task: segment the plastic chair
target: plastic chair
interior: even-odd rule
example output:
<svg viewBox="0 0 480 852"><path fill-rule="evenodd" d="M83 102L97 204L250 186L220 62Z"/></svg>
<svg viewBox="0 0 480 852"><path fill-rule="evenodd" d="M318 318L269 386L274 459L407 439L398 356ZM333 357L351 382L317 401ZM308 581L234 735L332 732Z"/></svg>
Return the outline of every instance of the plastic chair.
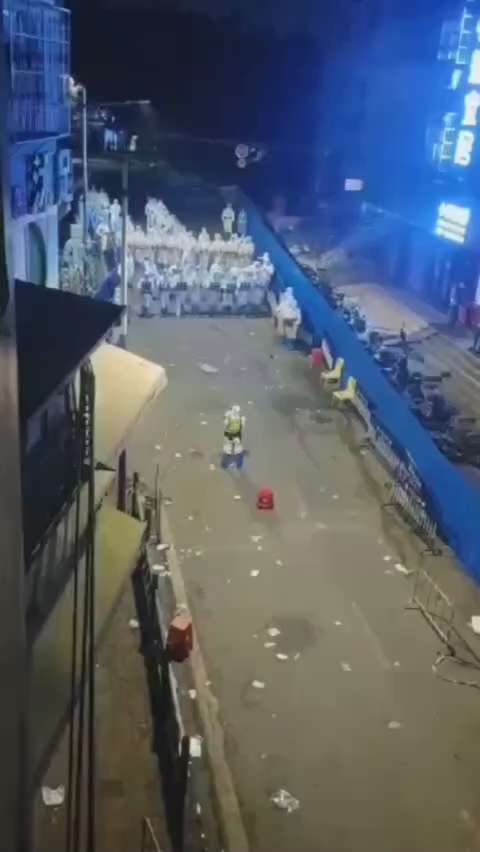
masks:
<svg viewBox="0 0 480 852"><path fill-rule="evenodd" d="M345 389L334 392L333 397L336 402L343 404L354 401L356 394L357 384L357 380L353 377L349 377L347 384Z"/></svg>
<svg viewBox="0 0 480 852"><path fill-rule="evenodd" d="M322 381L326 384L336 384L340 383L342 376L345 363L344 358L338 358L335 363L333 370L322 373Z"/></svg>

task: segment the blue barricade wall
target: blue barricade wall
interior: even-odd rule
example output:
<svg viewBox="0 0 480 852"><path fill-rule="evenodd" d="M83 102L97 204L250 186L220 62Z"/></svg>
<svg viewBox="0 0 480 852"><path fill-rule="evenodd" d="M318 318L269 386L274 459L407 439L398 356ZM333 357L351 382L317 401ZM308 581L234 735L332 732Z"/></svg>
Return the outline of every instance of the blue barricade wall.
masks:
<svg viewBox="0 0 480 852"><path fill-rule="evenodd" d="M315 289L278 236L274 234L265 219L248 199L242 196L240 204L248 210L250 232L260 252L268 251L277 270L286 285L293 288L308 327L313 333L322 337L326 335L335 354L344 357L348 374L356 377L361 390L375 408L375 416L397 447L405 449L410 455L424 484L432 513L443 535L471 575L480 583L480 494L440 452L400 396L394 389L343 319L331 308L321 294Z"/></svg>

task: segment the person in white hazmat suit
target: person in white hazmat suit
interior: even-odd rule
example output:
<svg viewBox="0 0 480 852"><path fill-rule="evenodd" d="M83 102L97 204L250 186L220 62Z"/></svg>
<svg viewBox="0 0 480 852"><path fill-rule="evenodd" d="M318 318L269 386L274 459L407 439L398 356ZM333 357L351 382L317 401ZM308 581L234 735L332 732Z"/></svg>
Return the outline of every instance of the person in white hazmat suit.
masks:
<svg viewBox="0 0 480 852"><path fill-rule="evenodd" d="M247 419L241 413L240 406L235 405L225 413L224 422L224 439L222 465L225 469L234 463L238 469L242 469L244 458L243 433Z"/></svg>
<svg viewBox="0 0 480 852"><path fill-rule="evenodd" d="M222 219L223 229L226 237L231 237L232 234L236 216L235 217L235 212L231 204L227 204L225 208L222 213Z"/></svg>

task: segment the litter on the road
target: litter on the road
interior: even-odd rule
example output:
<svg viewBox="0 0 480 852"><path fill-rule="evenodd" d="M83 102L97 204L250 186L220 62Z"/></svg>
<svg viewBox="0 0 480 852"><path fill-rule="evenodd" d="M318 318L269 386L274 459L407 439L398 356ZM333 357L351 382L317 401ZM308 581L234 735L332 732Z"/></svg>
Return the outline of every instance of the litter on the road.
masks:
<svg viewBox="0 0 480 852"><path fill-rule="evenodd" d="M219 369L207 363L201 362L197 362L197 366L198 366L200 370L206 374L217 374L219 373Z"/></svg>
<svg viewBox="0 0 480 852"><path fill-rule="evenodd" d="M265 683L257 680L254 680L252 683L253 688L260 690L263 690L265 687Z"/></svg>
<svg viewBox="0 0 480 852"><path fill-rule="evenodd" d="M194 736L190 738L189 746L190 758L202 758L202 737L198 736Z"/></svg>
<svg viewBox="0 0 480 852"><path fill-rule="evenodd" d="M202 812L202 808L200 804L198 802L196 805L196 814L197 816L201 816Z"/></svg>
<svg viewBox="0 0 480 852"><path fill-rule="evenodd" d="M194 516L193 515L189 515L188 518L189 521L193 521L194 520Z"/></svg>
<svg viewBox="0 0 480 852"><path fill-rule="evenodd" d="M401 664L400 663L399 661L395 661L394 663L394 667L397 668L399 668Z"/></svg>
<svg viewBox="0 0 480 852"><path fill-rule="evenodd" d="M258 545L257 547L257 551L259 552L263 552L263 547L262 545Z"/></svg>
<svg viewBox="0 0 480 852"><path fill-rule="evenodd" d="M288 655L282 653L278 653L277 652L276 657L279 661L288 661L289 657Z"/></svg>
<svg viewBox="0 0 480 852"><path fill-rule="evenodd" d="M208 426L208 421L202 420L201 422L201 426Z"/></svg>
<svg viewBox="0 0 480 852"><path fill-rule="evenodd" d="M135 631L139 629L140 625L138 620L133 618L129 620L129 628L133 631Z"/></svg>
<svg viewBox="0 0 480 852"><path fill-rule="evenodd" d="M300 658L301 656L300 652L297 652L293 658L296 663Z"/></svg>
<svg viewBox="0 0 480 852"><path fill-rule="evenodd" d="M214 464L210 464L209 466L209 470L211 471L215 471L216 470L216 466Z"/></svg>
<svg viewBox="0 0 480 852"><path fill-rule="evenodd" d="M251 536L251 541L256 544L260 543L263 539L263 536L261 535L255 535Z"/></svg>
<svg viewBox="0 0 480 852"><path fill-rule="evenodd" d="M203 556L203 552L202 550L198 550L196 551L195 552L195 557L199 558Z"/></svg>
<svg viewBox="0 0 480 852"><path fill-rule="evenodd" d="M283 567L283 563L282 560L278 559L277 561L276 559L275 565L278 567Z"/></svg>
<svg viewBox="0 0 480 852"><path fill-rule="evenodd" d="M341 665L342 670L347 673L352 672L352 668L351 668L350 664L346 663L347 662L342 662Z"/></svg>
<svg viewBox="0 0 480 852"><path fill-rule="evenodd" d="M271 802L279 809L285 811L289 814L299 809L301 803L285 789L280 789L271 796Z"/></svg>
<svg viewBox="0 0 480 852"><path fill-rule="evenodd" d="M232 580L233 579L229 578L227 580L227 584L231 584Z"/></svg>
<svg viewBox="0 0 480 852"><path fill-rule="evenodd" d="M338 494L334 494L333 496L332 494L332 499L335 500L335 501L340 499Z"/></svg>
<svg viewBox="0 0 480 852"><path fill-rule="evenodd" d="M476 615L475 615L471 617L471 619L470 624L473 630L476 634L480 635L480 616Z"/></svg>
<svg viewBox="0 0 480 852"><path fill-rule="evenodd" d="M173 502L172 498L166 497L162 501L165 506L170 506L174 503Z"/></svg>
<svg viewBox="0 0 480 852"><path fill-rule="evenodd" d="M383 561L388 563L392 561L392 557L390 555L386 555L383 557Z"/></svg>
<svg viewBox="0 0 480 852"><path fill-rule="evenodd" d="M254 404L255 403L251 400L249 400L247 404L250 406L253 406Z"/></svg>
<svg viewBox="0 0 480 852"><path fill-rule="evenodd" d="M182 459L182 453L178 452L175 453L175 458L178 459Z"/></svg>
<svg viewBox="0 0 480 852"><path fill-rule="evenodd" d="M44 804L48 807L58 807L62 805L64 801L65 797L65 787L62 785L57 788L51 788L47 786L42 786L42 797Z"/></svg>
<svg viewBox="0 0 480 852"><path fill-rule="evenodd" d="M271 638L275 638L281 635L281 631L277 628L276 627L272 627L272 628L267 629L267 633Z"/></svg>
<svg viewBox="0 0 480 852"><path fill-rule="evenodd" d="M395 563L395 570L405 576L409 576L414 573L412 569L408 569L401 563Z"/></svg>
<svg viewBox="0 0 480 852"><path fill-rule="evenodd" d="M162 552L168 551L170 548L170 544L167 543L157 544L156 549L157 551Z"/></svg>
<svg viewBox="0 0 480 852"><path fill-rule="evenodd" d="M155 449L156 451L160 451L162 450L162 446L160 445L155 445Z"/></svg>
<svg viewBox="0 0 480 852"><path fill-rule="evenodd" d="M276 647L276 642L266 642L265 644L264 642L264 647L267 649L271 649Z"/></svg>
<svg viewBox="0 0 480 852"><path fill-rule="evenodd" d="M402 723L401 723L397 721L391 721L388 725L388 729L391 730L398 730L402 728Z"/></svg>
<svg viewBox="0 0 480 852"><path fill-rule="evenodd" d="M155 576L157 576L160 578L166 578L171 576L171 572L166 568L163 566L154 566L153 572ZM155 570L156 568L160 568L162 570Z"/></svg>
<svg viewBox="0 0 480 852"><path fill-rule="evenodd" d="M190 689L189 691L188 689L189 698L190 696L191 700L195 700L197 697L197 691L194 689Z"/></svg>
<svg viewBox="0 0 480 852"><path fill-rule="evenodd" d="M253 578L257 578L260 574L260 570L256 569L250 571L250 576Z"/></svg>
<svg viewBox="0 0 480 852"><path fill-rule="evenodd" d="M235 495L234 498L235 501L240 501L242 500L242 496L240 495Z"/></svg>
<svg viewBox="0 0 480 852"><path fill-rule="evenodd" d="M343 626L343 623L340 621L336 621L335 624L335 626L339 627Z"/></svg>

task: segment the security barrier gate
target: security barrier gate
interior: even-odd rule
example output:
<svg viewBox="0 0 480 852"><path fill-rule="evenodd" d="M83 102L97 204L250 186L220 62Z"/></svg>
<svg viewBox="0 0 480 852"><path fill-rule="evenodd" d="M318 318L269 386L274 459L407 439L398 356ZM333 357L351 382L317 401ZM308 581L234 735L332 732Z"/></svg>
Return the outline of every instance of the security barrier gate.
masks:
<svg viewBox="0 0 480 852"><path fill-rule="evenodd" d="M425 570L421 569L416 574L413 592L408 608L419 610L433 629L449 649L450 653L454 654L454 625L455 611L453 605L449 599Z"/></svg>

